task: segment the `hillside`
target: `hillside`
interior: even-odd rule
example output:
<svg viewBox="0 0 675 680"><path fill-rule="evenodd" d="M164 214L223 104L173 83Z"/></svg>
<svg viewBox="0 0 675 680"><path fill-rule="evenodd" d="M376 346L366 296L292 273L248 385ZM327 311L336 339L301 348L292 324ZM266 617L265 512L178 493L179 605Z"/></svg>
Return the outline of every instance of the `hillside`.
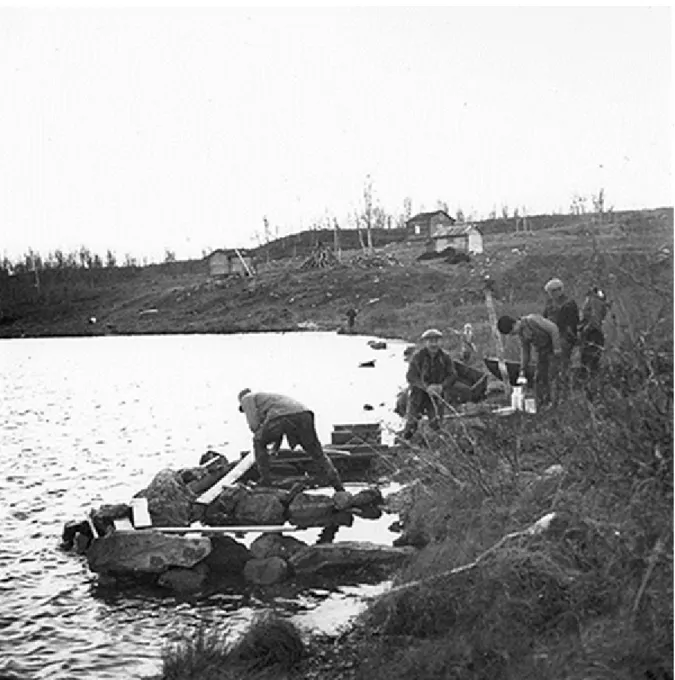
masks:
<svg viewBox="0 0 675 680"><path fill-rule="evenodd" d="M326 268L300 269L305 258L290 256L302 237L310 244L318 232L310 232L276 243L276 259L266 256L274 242L258 251L258 275L252 278L210 279L203 261L181 262L147 267L66 271L47 270L40 274L40 291L35 288L31 273L2 280L0 289L2 318L0 337L159 333L224 333L307 328L338 329L345 324L345 310L357 308L356 331L364 334L416 338L426 326L457 329L472 321L480 339L490 342L483 293L484 276L489 275L497 282L497 300L503 311L520 312L537 310L543 303L542 285L554 274L565 280L572 295L580 300L589 284L601 284L616 298L644 299L644 314L662 313L672 321L672 263L673 213L672 208L617 214L612 221L596 225L590 216L559 216L530 220L531 234L493 231L500 225L485 223L485 252L466 263L450 265L441 260L417 261L425 246L418 242L393 241L377 249L370 259L359 250L342 250L341 262ZM653 292L652 285L667 292L671 301L669 309Z"/></svg>

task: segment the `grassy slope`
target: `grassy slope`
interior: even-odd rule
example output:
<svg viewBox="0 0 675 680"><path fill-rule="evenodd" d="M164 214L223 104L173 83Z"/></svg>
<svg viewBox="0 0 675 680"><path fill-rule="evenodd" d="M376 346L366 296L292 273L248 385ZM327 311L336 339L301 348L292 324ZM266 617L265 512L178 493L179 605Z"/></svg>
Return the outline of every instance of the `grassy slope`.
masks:
<svg viewBox="0 0 675 680"><path fill-rule="evenodd" d="M496 280L501 312L535 311L543 305L542 286L553 274L562 277L578 301L589 283L600 283L616 294L638 287L630 279L611 280L594 259L594 243L602 261L627 258L629 272L645 277L644 264L661 245L672 247L672 210L631 213L621 221L603 225L588 225L589 218L567 218L564 225L528 234L486 234L485 253L467 264L450 265L437 261L416 262L423 247L419 244L392 243L377 251L379 255L392 255L401 266L370 267L352 263L358 251L344 251L341 265L326 269L300 270L301 259L287 258L260 265L260 275L250 280L231 278L217 283L204 273L171 273L171 267L147 267L126 280L91 280L70 288L54 286L39 298L20 304L3 295L3 313L16 321L0 325L0 337L43 335L101 334L111 327L120 334L218 332L291 329L302 323L313 322L323 329L336 329L345 323L344 311L351 306L358 308L357 327L358 332L415 339L425 327L460 328L467 321L474 323L479 341L490 344L481 282L487 273ZM668 259L659 275L668 288L672 268ZM92 316L97 318L97 325L87 323Z"/></svg>

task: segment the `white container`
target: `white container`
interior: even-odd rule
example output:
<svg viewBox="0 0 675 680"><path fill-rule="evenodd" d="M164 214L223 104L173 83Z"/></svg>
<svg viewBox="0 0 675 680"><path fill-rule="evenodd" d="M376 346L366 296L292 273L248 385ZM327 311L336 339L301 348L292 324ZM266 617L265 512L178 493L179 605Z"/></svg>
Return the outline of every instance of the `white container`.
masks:
<svg viewBox="0 0 675 680"><path fill-rule="evenodd" d="M511 396L511 405L514 410L522 411L524 409L525 393L525 388L527 384L527 380L523 377L519 377L516 385L513 389Z"/></svg>
<svg viewBox="0 0 675 680"><path fill-rule="evenodd" d="M526 413L532 414L536 413L536 401L534 397L529 397L524 399L524 409Z"/></svg>

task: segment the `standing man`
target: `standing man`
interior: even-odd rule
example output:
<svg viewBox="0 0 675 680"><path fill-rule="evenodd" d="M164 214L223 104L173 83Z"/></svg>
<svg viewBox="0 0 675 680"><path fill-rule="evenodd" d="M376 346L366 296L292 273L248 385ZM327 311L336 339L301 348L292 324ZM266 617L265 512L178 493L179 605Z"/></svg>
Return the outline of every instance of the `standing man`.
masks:
<svg viewBox="0 0 675 680"><path fill-rule="evenodd" d="M444 405L443 393L448 391L457 380L457 373L451 355L440 347L442 333L436 329L429 329L423 333L421 338L426 344L411 357L406 377L410 388L409 392L405 427L402 435L405 440L411 439L417 429L419 420L425 414L429 416L431 428L439 430L444 411Z"/></svg>
<svg viewBox="0 0 675 680"><path fill-rule="evenodd" d="M571 356L578 339L579 310L575 301L567 297L564 291L564 285L560 279L554 278L545 284L544 289L548 297L543 316L557 325L560 334L561 350L561 356L557 382L562 392L561 396L568 393L570 385L570 374Z"/></svg>
<svg viewBox="0 0 675 680"><path fill-rule="evenodd" d="M299 444L308 455L313 459L324 478L323 482L332 486L337 491L344 491L344 487L335 468L323 449L317 435L314 422L314 413L307 407L294 399L280 394L261 392L254 393L249 389L244 389L238 394L239 408L245 415L249 426L254 435L253 440L255 458L260 476L260 485L271 486L269 454L267 448L269 444L274 444L274 449L278 449L284 434L292 449Z"/></svg>
<svg viewBox="0 0 675 680"><path fill-rule="evenodd" d="M529 314L518 319L508 316L500 317L497 324L499 332L505 335L517 335L521 343L521 360L520 375L524 377L526 368L530 361L532 345L536 348L537 356L535 379L535 394L537 407L540 408L551 402L551 387L550 382L551 374L555 374L557 370L557 365L562 353L559 330L555 323L537 314Z"/></svg>

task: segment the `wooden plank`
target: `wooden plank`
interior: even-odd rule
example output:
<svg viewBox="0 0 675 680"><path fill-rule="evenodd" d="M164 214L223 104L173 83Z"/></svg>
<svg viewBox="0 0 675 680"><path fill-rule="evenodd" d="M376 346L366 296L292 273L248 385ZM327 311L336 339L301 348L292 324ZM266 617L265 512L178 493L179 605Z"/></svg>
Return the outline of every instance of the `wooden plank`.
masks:
<svg viewBox="0 0 675 680"><path fill-rule="evenodd" d="M253 273L246 262L237 248L234 248L234 250L249 276L253 276Z"/></svg>
<svg viewBox="0 0 675 680"><path fill-rule="evenodd" d="M113 520L114 526L116 531L135 531L134 527L130 520L126 518L121 518Z"/></svg>
<svg viewBox="0 0 675 680"><path fill-rule="evenodd" d="M510 394L510 390L511 386L504 358L504 349L503 340L497 326L497 319L492 292L493 281L487 277L485 284L485 295L486 305L488 312L490 326L495 340L499 368L501 376L507 390L507 394Z"/></svg>
<svg viewBox="0 0 675 680"><path fill-rule="evenodd" d="M218 526L164 527L151 527L140 531L156 531L169 534L185 534L192 533L213 534L236 533L271 533L292 532L300 530L298 527L290 525L243 525L239 526ZM132 528L126 530L133 530L133 526Z"/></svg>
<svg viewBox="0 0 675 680"><path fill-rule="evenodd" d="M336 432L340 431L359 432L381 432L381 427L380 423L362 423L360 424L337 424L333 425L333 430Z"/></svg>
<svg viewBox="0 0 675 680"><path fill-rule="evenodd" d="M133 526L138 529L152 526L152 520L149 514L147 498L140 497L138 498L133 498L130 504L132 511L132 518Z"/></svg>
<svg viewBox="0 0 675 680"><path fill-rule="evenodd" d="M255 463L255 459L254 452L249 452L237 465L220 480L195 500L195 503L207 505L216 498L223 488L235 484Z"/></svg>

